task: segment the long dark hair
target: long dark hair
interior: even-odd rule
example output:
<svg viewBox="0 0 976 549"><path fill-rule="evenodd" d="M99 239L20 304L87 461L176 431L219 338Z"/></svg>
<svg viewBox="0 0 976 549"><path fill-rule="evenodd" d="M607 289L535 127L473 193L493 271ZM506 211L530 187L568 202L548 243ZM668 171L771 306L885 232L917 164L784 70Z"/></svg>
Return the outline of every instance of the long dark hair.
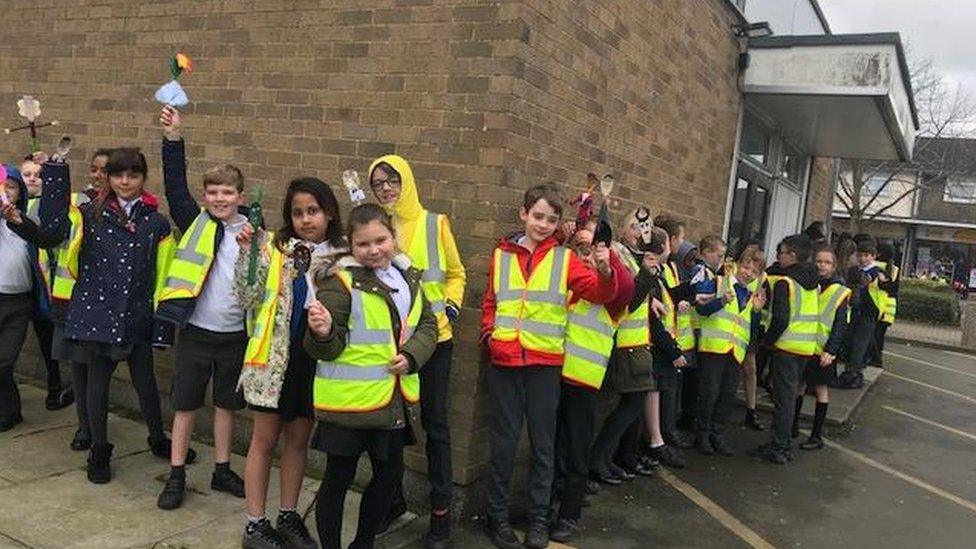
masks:
<svg viewBox="0 0 976 549"><path fill-rule="evenodd" d="M314 197L318 205L330 219L326 228L325 241L337 248L346 246L343 238L341 217L338 202L331 188L318 178L310 177L305 177L292 180L289 184L283 203L282 217L284 226L275 234L275 244L279 249L283 249L285 243L296 235L292 222L291 214L292 202L295 195L299 193L306 193Z"/></svg>

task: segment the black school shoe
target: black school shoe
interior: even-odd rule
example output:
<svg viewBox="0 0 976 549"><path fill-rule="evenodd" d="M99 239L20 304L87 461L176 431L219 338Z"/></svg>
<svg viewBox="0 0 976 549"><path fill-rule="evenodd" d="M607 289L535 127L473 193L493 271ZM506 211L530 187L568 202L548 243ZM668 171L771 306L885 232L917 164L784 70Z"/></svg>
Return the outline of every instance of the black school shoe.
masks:
<svg viewBox="0 0 976 549"><path fill-rule="evenodd" d="M579 529L579 521L574 519L559 519L549 532L549 539L561 543L565 543L574 539L578 533Z"/></svg>
<svg viewBox="0 0 976 549"><path fill-rule="evenodd" d="M185 476L181 477L175 476L171 474L165 483L163 491L160 494L157 501L157 507L164 510L170 510L178 508L181 506L184 498L186 486L186 481Z"/></svg>
<svg viewBox="0 0 976 549"><path fill-rule="evenodd" d="M662 465L669 468L682 468L686 467L686 460L680 451L666 444L659 447L650 449L648 454L650 458L655 460Z"/></svg>
<svg viewBox="0 0 976 549"><path fill-rule="evenodd" d="M243 534L242 545L242 549L288 549L288 544L282 536L276 531L267 518L264 518L255 523L248 523Z"/></svg>
<svg viewBox="0 0 976 549"><path fill-rule="evenodd" d="M599 483L614 486L618 486L623 483L623 479L615 475L609 469L605 468L601 471L591 471L591 479Z"/></svg>
<svg viewBox="0 0 976 549"><path fill-rule="evenodd" d="M49 411L53 411L65 408L74 403L74 394L70 385L62 387L49 388L47 396L45 400L45 408Z"/></svg>
<svg viewBox="0 0 976 549"><path fill-rule="evenodd" d="M733 456L735 452L731 446L722 435L715 434L711 434L709 438L711 445L717 454L728 457Z"/></svg>
<svg viewBox="0 0 976 549"><path fill-rule="evenodd" d="M0 432L8 431L17 425L23 422L23 418L22 413L18 412L14 414L9 416L0 416Z"/></svg>
<svg viewBox="0 0 976 549"><path fill-rule="evenodd" d="M810 437L808 440L800 444L799 448L803 450L821 450L824 446L823 440L819 437Z"/></svg>
<svg viewBox="0 0 976 549"><path fill-rule="evenodd" d="M611 474L623 480L628 482L632 481L636 478L635 474L628 471L623 468L612 461L612 460L607 463L607 467Z"/></svg>
<svg viewBox="0 0 976 549"><path fill-rule="evenodd" d="M693 448L693 442L679 432L676 432L672 434L667 434L663 436L665 443L670 446L677 449L688 449Z"/></svg>
<svg viewBox="0 0 976 549"><path fill-rule="evenodd" d="M245 498L245 489L243 479L234 472L229 469L223 470L215 469L212 476L211 489L216 491L225 492L240 498Z"/></svg>
<svg viewBox="0 0 976 549"><path fill-rule="evenodd" d="M88 460L87 477L89 481L95 484L101 484L108 483L111 479L111 472L110 463L112 451L114 447L112 444L102 444L100 445L93 445L90 450Z"/></svg>
<svg viewBox="0 0 976 549"><path fill-rule="evenodd" d="M765 427L760 421L756 410L749 410L747 409L743 425L748 428L755 431L764 431Z"/></svg>
<svg viewBox="0 0 976 549"><path fill-rule="evenodd" d="M69 445L72 451L81 451L90 449L92 441L90 432L85 429L77 429L73 438Z"/></svg>
<svg viewBox="0 0 976 549"><path fill-rule="evenodd" d="M549 538L549 528L545 522L533 522L527 530L523 544L527 549L544 549L548 546Z"/></svg>
<svg viewBox="0 0 976 549"><path fill-rule="evenodd" d="M317 549L318 546L310 534L303 521L301 515L294 511L279 512L276 522L276 529L278 534L288 545L292 549Z"/></svg>
<svg viewBox="0 0 976 549"><path fill-rule="evenodd" d="M151 437L147 439L147 441L153 455L161 459L170 460L171 456L172 441L168 438L164 438L155 442ZM194 449L188 447L187 452L184 460L184 464L187 465L194 463L196 459L196 453Z"/></svg>
<svg viewBox="0 0 976 549"><path fill-rule="evenodd" d="M521 545L510 524L506 521L495 521L489 518L486 525L488 537L494 546L500 549L520 549Z"/></svg>

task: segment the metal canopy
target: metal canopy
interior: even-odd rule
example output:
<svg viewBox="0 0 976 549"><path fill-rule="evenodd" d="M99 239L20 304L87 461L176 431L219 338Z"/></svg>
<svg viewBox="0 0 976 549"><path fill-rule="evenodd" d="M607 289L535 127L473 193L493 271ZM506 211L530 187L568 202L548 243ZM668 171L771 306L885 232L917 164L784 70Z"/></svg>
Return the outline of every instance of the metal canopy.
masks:
<svg viewBox="0 0 976 549"><path fill-rule="evenodd" d="M911 159L918 122L899 34L869 34L863 35L790 36L760 38L749 40L749 65L744 73L742 87L746 102L775 120L780 129L808 153L815 156L907 161Z"/></svg>

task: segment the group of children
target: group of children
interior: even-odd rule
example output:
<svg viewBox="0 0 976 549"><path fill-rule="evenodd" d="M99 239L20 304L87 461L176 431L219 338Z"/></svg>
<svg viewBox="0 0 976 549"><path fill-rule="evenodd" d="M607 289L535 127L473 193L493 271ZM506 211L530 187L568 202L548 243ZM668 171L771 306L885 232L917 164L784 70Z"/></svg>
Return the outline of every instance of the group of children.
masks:
<svg viewBox="0 0 976 549"><path fill-rule="evenodd" d="M159 509L178 509L188 493L185 467L197 457L189 445L196 418L212 383L214 460L211 488L245 499L247 518L241 539L244 548L316 547L296 507L310 446L327 454L327 468L317 497L316 524L323 547L339 547L344 499L362 453L369 455L373 475L363 496L354 547L366 547L406 509L402 492L403 448L414 443L415 405L419 403L426 444L431 513L427 547L450 547L451 455L447 400L453 335L465 288L465 271L447 217L423 209L409 163L395 155L380 157L369 168L369 184L377 203L353 207L344 225L338 202L329 185L311 176L289 182L277 231L266 230L245 204L244 176L237 167L221 163L204 172L201 203L190 193L180 111L167 106L161 111L163 183L170 215L161 214L157 198L146 191L147 160L136 148L98 150L91 159L88 189L74 193L66 160L40 153L5 172L0 236L0 431L23 421L12 368L33 318L49 368L49 409L76 403L78 427L69 447L88 451L87 476L92 483L110 482L112 450L107 424L110 381L118 362L128 362L154 455L170 460L170 472L158 500ZM492 254L482 306L481 339L491 358L487 372L492 432L487 533L496 547L541 547L575 538L586 497L601 483L614 486L662 466L685 467L682 449L693 447L705 454L734 454L724 433L744 371L748 426L763 430L755 411L756 383L768 386L777 404L772 440L758 452L775 464L789 461L805 386L812 386L818 400L807 450L821 447L831 370L846 351L848 368L835 383L856 387L880 322L893 320L897 269L874 261L877 250L872 239L842 240L835 250L802 234L783 239L770 266L758 244L743 244L730 262L722 239L707 235L697 247L686 240L683 223L641 207L627 214L612 240L597 222L563 222L563 200L555 185L539 185L526 191L520 213L525 229L502 239ZM521 543L508 521L511 484L522 423L527 423L531 452L529 526ZM153 366L153 350L174 346L172 439L166 438ZM253 422L243 479L229 467L235 412L247 407ZM280 452L280 506L275 524L265 514L274 449ZM594 429L600 391L620 396L599 430ZM61 384L57 360L70 362L71 386ZM693 417L694 441L683 438L678 426Z"/></svg>

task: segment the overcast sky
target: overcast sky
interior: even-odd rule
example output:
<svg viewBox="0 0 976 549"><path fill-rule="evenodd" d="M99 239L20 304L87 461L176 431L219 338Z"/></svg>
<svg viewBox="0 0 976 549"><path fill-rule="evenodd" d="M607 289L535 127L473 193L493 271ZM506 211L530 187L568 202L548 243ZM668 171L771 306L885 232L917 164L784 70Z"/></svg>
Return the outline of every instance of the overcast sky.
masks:
<svg viewBox="0 0 976 549"><path fill-rule="evenodd" d="M961 83L970 95L976 98L976 0L819 0L834 34L900 31L903 40L919 56L933 58L936 68L945 75L948 80Z"/></svg>

